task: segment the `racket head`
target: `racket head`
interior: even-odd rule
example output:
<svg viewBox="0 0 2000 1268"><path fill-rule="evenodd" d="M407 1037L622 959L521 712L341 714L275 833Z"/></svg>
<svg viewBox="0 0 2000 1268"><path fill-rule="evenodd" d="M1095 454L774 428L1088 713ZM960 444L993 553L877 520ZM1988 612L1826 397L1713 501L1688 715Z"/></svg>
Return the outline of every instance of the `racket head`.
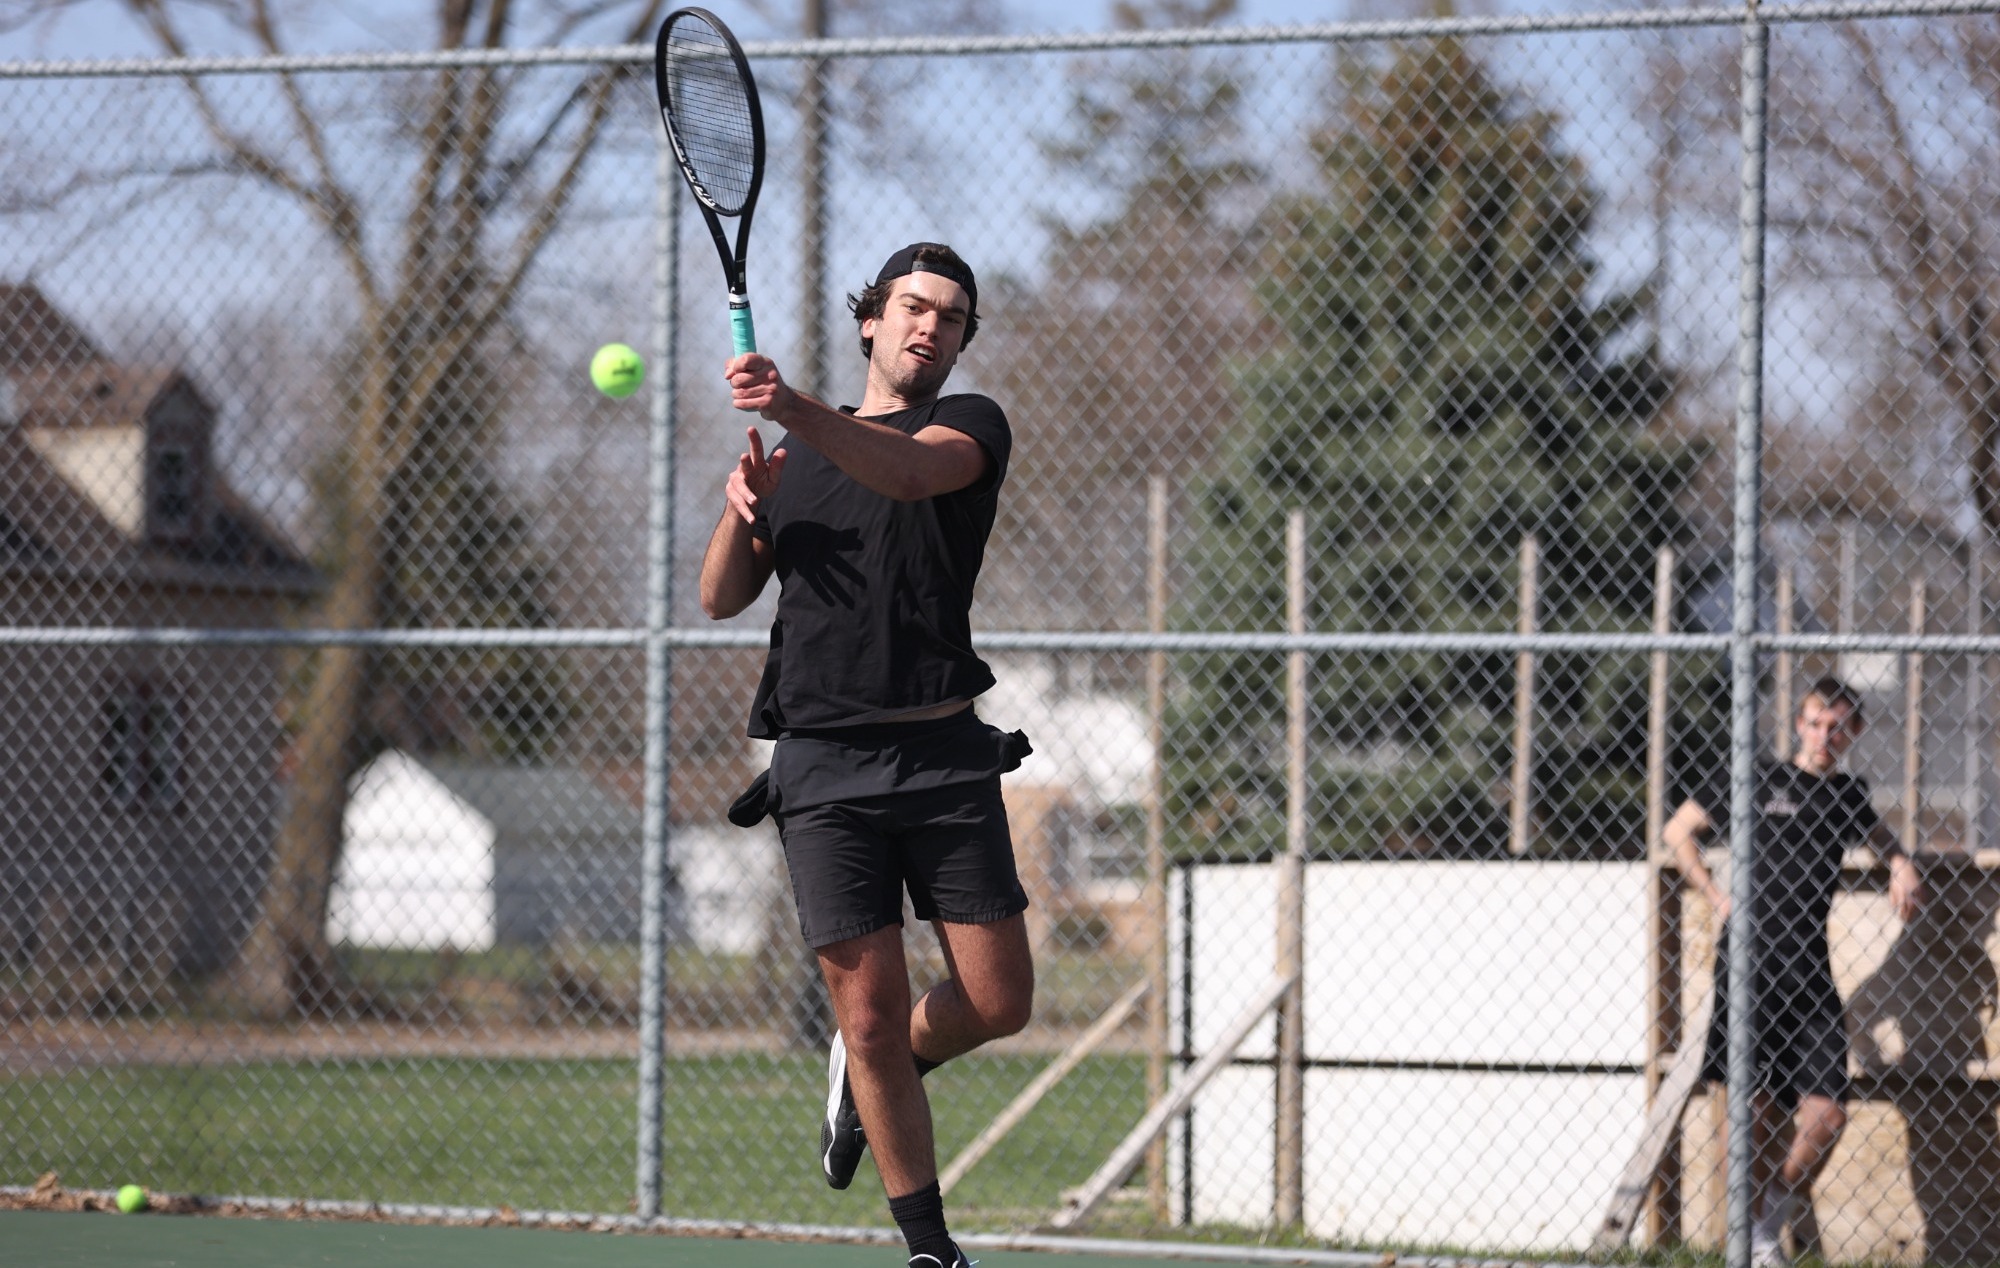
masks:
<svg viewBox="0 0 2000 1268"><path fill-rule="evenodd" d="M765 158L765 132L756 84L741 46L725 23L706 9L686 6L669 14L660 28L655 49L656 90L662 115L677 160L696 199L707 209L723 217L744 217L753 209L761 184Z"/></svg>

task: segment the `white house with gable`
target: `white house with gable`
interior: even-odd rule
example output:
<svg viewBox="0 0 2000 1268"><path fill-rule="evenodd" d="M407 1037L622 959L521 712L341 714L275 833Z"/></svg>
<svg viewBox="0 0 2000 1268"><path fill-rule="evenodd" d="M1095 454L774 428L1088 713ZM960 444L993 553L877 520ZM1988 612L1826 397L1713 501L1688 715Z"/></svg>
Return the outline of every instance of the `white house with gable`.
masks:
<svg viewBox="0 0 2000 1268"><path fill-rule="evenodd" d="M380 755L354 777L346 812L343 851L330 901L327 933L333 941L375 948L488 950L496 939L495 825L456 798L420 762L396 750Z"/></svg>
<svg viewBox="0 0 2000 1268"><path fill-rule="evenodd" d="M581 769L424 759L391 749L370 762L351 781L342 856L329 906L329 936L352 945L383 948L484 950L499 944L542 945L561 937L597 942L632 941L639 935L641 820L639 808L604 788ZM679 936L683 906L676 884L668 884L668 933Z"/></svg>

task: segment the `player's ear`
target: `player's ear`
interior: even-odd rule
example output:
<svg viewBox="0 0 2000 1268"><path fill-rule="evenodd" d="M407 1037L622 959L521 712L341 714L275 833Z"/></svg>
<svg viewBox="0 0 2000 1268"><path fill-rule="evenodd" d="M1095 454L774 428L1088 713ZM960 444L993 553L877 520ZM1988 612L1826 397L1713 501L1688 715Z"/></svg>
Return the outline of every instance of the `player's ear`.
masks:
<svg viewBox="0 0 2000 1268"><path fill-rule="evenodd" d="M862 319L859 325L859 334L862 339L872 339L879 324L879 318L870 316Z"/></svg>

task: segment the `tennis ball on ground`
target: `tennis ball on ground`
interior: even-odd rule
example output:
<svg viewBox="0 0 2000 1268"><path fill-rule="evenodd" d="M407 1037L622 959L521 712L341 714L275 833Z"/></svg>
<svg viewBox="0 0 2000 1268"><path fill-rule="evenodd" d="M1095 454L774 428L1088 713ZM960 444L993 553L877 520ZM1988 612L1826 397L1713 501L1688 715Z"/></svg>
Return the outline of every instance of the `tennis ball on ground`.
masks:
<svg viewBox="0 0 2000 1268"><path fill-rule="evenodd" d="M121 1187L116 1193L116 1205L121 1212L134 1213L144 1210L148 1204L148 1195L142 1187L134 1184L128 1184Z"/></svg>
<svg viewBox="0 0 2000 1268"><path fill-rule="evenodd" d="M609 398L622 399L631 396L641 385L644 375L644 363L640 356L630 347L621 343L610 343L598 349L591 360L590 371L593 384Z"/></svg>

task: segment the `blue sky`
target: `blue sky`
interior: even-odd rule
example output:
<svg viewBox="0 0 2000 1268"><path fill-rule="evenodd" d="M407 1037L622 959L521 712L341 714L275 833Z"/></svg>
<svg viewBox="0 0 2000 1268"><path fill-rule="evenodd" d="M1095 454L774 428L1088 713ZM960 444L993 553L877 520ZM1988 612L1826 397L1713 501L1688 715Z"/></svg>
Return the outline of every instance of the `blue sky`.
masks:
<svg viewBox="0 0 2000 1268"><path fill-rule="evenodd" d="M21 23L20 14L34 7L31 0L0 0L0 51L0 60L91 59L151 55L157 49L121 4L108 0L88 0L71 6L57 18ZM431 41L427 6L414 6L386 0L317 0L292 6L283 28L299 53L422 48ZM1240 13L1229 25L1261 26L1389 17L1429 10L1430 4L1392 0L1241 0ZM1102 30L1110 27L1110 0L1000 0L1008 29L1021 32ZM1507 0L1482 2L1458 4L1460 12L1528 10L1565 11L1585 7L1617 8L1619 4L1585 5L1569 0L1530 5ZM564 43L602 43L614 38L614 26L601 25ZM199 5L187 9L192 30L201 31ZM716 8L728 19L746 6L721 3ZM742 23L746 31L755 27L754 20ZM200 51L220 51L210 44Z"/></svg>
<svg viewBox="0 0 2000 1268"><path fill-rule="evenodd" d="M43 20L0 33L0 60L87 59L150 55L157 49L121 4L103 0L78 5L55 20ZM302 19L288 20L285 28L300 52L339 52L390 48L408 50L427 46L430 35L427 24L402 15L411 8L380 0L322 0ZM1090 30L1108 27L1109 4L1100 2L1081 6L1048 0L1005 0L1010 28L1018 30ZM1339 12L1335 6L1290 0L1245 0L1244 25L1325 20ZM4 21L25 5L0 3L0 21ZM592 32L597 38L565 41L599 43L614 37L599 28ZM720 5L718 11L733 19L727 9L738 6Z"/></svg>
<svg viewBox="0 0 2000 1268"><path fill-rule="evenodd" d="M1631 204L1649 147L1632 111L1637 102L1628 84L1642 71L1630 58L1636 43L1626 38L1556 37L1502 42L1503 72L1562 116L1569 141L1608 200L1596 243L1605 285L1629 286L1652 265L1651 229ZM392 0L278 0L289 47L298 52L416 51L433 42L432 4ZM17 15L34 7L34 0L0 0L0 43L0 60L112 58L153 55L157 48L120 3L110 0L80 0L56 17L21 25ZM1431 11L1431 0L1244 0L1232 24L1253 26L1386 18ZM992 0L1006 14L1006 27L1014 32L1103 30L1110 26L1110 0ZM250 53L240 34L223 30L197 4L181 6L194 46L201 52ZM1458 11L1568 11L1627 7L1618 0L1457 0ZM1005 240L1017 259L1004 259L1004 247L990 249L1008 265L1024 265L1036 257L1037 235L1018 224ZM718 8L751 38L764 35L745 0L717 0ZM564 42L572 46L601 45L622 37L617 23L572 33ZM908 206L894 206L896 220L917 223L936 212L914 189ZM782 243L779 208L772 206L761 242ZM1716 296L1693 300L1708 325L1719 321ZM863 233L850 245L862 259L881 245ZM531 42L546 31L524 23L516 43ZM797 0L765 0L769 9L789 10ZM947 224L939 229L969 237L971 232ZM1705 242L1704 255L1719 247Z"/></svg>
<svg viewBox="0 0 2000 1268"><path fill-rule="evenodd" d="M1625 93L1613 86L1623 69L1616 41L1591 43L1559 38L1508 44L1509 73L1521 76L1532 95L1552 103L1576 128L1571 140L1602 186L1612 189L1630 180L1632 126ZM296 52L417 51L433 43L432 4L380 0L277 0L288 47ZM97 59L154 55L156 45L117 0L80 0L56 17L19 26L15 16L34 7L34 0L0 0L0 41L0 59ZM1430 0L1242 0L1233 25L1258 26L1393 17L1434 8ZM1110 0L990 0L1001 8L1008 28L1016 32L1101 30L1110 27ZM192 47L204 53L251 53L240 33L222 29L199 3L179 6ZM1626 284L1648 265L1650 243L1613 233L1602 242L1609 283ZM1619 0L1458 0L1459 11L1516 8L1542 10L1615 5ZM747 39L765 35L746 0L718 0L718 10L737 22ZM1017 224L1005 240L1018 267L1036 258L1038 235ZM623 37L618 23L572 33L564 42L572 46L601 45ZM896 219L920 222L938 211L923 202L924 190L913 190L911 206L896 209ZM1062 88L997 82L994 90L1037 96ZM1307 104L1295 87L1290 102L1275 99L1270 108L1280 115ZM525 21L515 43L528 43L548 33ZM797 0L765 0L763 7L785 12ZM880 247L871 239L854 245L864 256ZM967 237L967 230L945 223L938 230ZM779 243L773 220L762 241ZM991 63L981 62L975 74L999 73ZM1297 74L1300 53L1282 59ZM1031 108L1022 115L1036 127Z"/></svg>

